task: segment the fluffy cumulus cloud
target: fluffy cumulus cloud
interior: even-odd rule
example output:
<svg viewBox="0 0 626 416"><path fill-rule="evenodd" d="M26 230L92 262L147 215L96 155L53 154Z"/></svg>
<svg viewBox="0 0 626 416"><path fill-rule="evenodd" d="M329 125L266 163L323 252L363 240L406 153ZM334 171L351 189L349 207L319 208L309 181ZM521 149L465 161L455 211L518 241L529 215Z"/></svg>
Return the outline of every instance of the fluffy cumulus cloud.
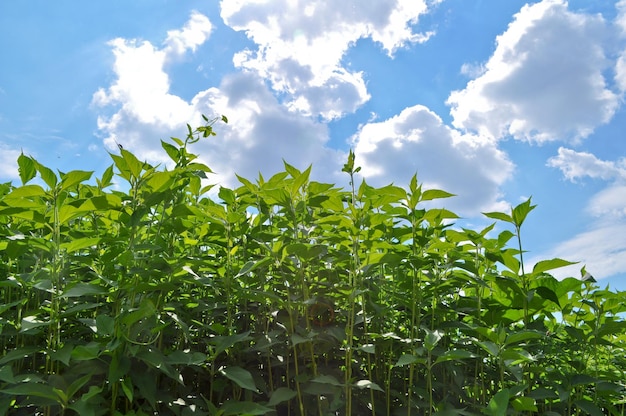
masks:
<svg viewBox="0 0 626 416"><path fill-rule="evenodd" d="M548 160L548 166L560 169L566 179L574 182L585 177L607 180L618 179L626 180L626 158L623 158L616 162L598 159L595 155L587 152L578 152L561 146L558 150L558 155L553 157Z"/></svg>
<svg viewBox="0 0 626 416"><path fill-rule="evenodd" d="M464 134L443 124L440 118L424 106L418 105L405 109L398 115L387 120L364 125L352 139L357 159L362 167L362 172L369 182L376 185L382 185L391 181L402 184L407 182L413 173L417 173L420 181L428 188L438 188L454 193L457 197L445 201L446 206L463 215L475 215L482 211L507 209L508 205L500 199L499 186L512 175L513 165L504 153L498 149L493 141L473 135Z"/></svg>
<svg viewBox="0 0 626 416"><path fill-rule="evenodd" d="M122 108L109 117L99 117L98 122L99 129L113 133L119 126L136 123L154 126L158 128L171 129L179 126L182 122L192 120L196 107L177 96L169 93L170 81L168 74L164 70L164 65L169 61L181 56L188 51L193 51L208 39L213 26L207 17L198 13L193 13L183 29L169 31L162 48L156 47L147 41L129 40L118 38L110 42L115 60L113 69L117 78L113 84L106 89L102 88L94 94L93 103L100 108L111 104ZM109 136L107 140L109 147L113 147L114 136ZM125 139L132 142L140 139L131 135Z"/></svg>
<svg viewBox="0 0 626 416"><path fill-rule="evenodd" d="M9 179L11 180L19 178L17 160L21 152L14 148L4 143L0 142L0 178Z"/></svg>
<svg viewBox="0 0 626 416"><path fill-rule="evenodd" d="M593 195L586 204L585 211L590 218L588 229L556 245L556 247L543 257L559 257L574 261L578 261L586 266L587 270L598 279L620 274L626 270L626 204L626 158L622 158L616 161L608 161L600 159L588 152L579 152L565 148L559 148L558 155L548 160L548 165L561 170L565 178L571 181L581 181L587 178L608 181L607 187ZM561 277L573 275L577 277L576 270L580 265L558 270L555 275Z"/></svg>
<svg viewBox="0 0 626 416"><path fill-rule="evenodd" d="M110 149L116 149L116 142L152 163L167 162L167 157L160 148L159 140L172 136L179 137L187 132L186 124L200 125L202 114L226 114L231 123L214 125L220 135L200 141L194 150L203 156L203 161L217 172L212 180L231 187L236 182L234 173L255 178L259 172L269 175L282 168L282 160L302 168L313 162L317 171L323 172L328 180L334 179L333 174L343 155L324 146L329 134L326 126L293 113L283 106L257 75L249 72L227 75L219 87L200 91L189 101L170 93L170 78L165 69L167 62L193 50L207 40L212 26L206 17L194 13L183 29L169 31L162 48L145 41L117 39L110 43L115 60L113 68L116 78L109 87L98 90L93 97L93 104L100 112L113 107L113 114L99 116L98 127L105 136L105 145Z"/></svg>
<svg viewBox="0 0 626 416"><path fill-rule="evenodd" d="M454 126L498 138L509 136L522 140L541 142L552 140L579 140L588 136L598 125L608 122L619 106L620 95L610 89L605 74L611 71L614 64L608 59L605 50L609 37L609 26L602 16L578 13L569 10L566 0L545 0L523 7L503 34L497 37L495 51L486 63L482 74L468 83L465 89L452 92L448 99Z"/></svg>
<svg viewBox="0 0 626 416"><path fill-rule="evenodd" d="M337 2L292 0L262 1L221 0L221 14L224 22L235 30L242 31L259 47L255 50L244 50L234 56L235 65L253 71L269 81L275 91L287 94L286 103L291 110L308 115L320 116L326 119L332 119L354 111L370 98L361 72L350 71L342 64L342 59L348 48L360 39L369 38L379 43L389 55L404 45L426 41L431 33L414 33L413 28L420 16L428 11L428 3L424 0L389 0L363 3L355 0Z"/></svg>
<svg viewBox="0 0 626 416"><path fill-rule="evenodd" d="M615 71L615 79L618 86L622 92L626 92L626 46L623 46L617 61ZM622 42L626 41L626 0L621 0L617 2L616 7L618 12L615 24L619 32L618 36Z"/></svg>

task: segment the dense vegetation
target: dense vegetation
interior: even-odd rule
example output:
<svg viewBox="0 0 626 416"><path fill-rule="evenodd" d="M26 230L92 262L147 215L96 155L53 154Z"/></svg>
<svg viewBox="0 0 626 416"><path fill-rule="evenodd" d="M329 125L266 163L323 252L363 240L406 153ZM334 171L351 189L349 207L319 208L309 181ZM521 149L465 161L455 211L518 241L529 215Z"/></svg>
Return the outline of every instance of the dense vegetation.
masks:
<svg viewBox="0 0 626 416"><path fill-rule="evenodd" d="M443 190L423 189L414 175L406 188L391 185L378 188L354 181L357 170L352 152L344 168L353 188L347 190L309 180L310 167L302 172L285 162L285 171L253 182L241 177L239 189L215 188L212 199L202 181L211 170L189 152L189 145L214 133L209 119L206 125L161 145L176 167L168 169L142 162L126 149L111 155L114 163L94 182L90 171L55 172L25 154L18 158L21 185L0 184L0 414L84 415L508 415L623 415L626 408L626 324L620 314L626 310L625 294L600 289L583 270L583 278L556 279L546 272L571 263L560 259L541 261L530 270L524 264L520 228L533 207L529 199L506 213L486 213L499 224L477 231L454 226L455 214L445 209L425 208L425 202L452 196Z"/></svg>

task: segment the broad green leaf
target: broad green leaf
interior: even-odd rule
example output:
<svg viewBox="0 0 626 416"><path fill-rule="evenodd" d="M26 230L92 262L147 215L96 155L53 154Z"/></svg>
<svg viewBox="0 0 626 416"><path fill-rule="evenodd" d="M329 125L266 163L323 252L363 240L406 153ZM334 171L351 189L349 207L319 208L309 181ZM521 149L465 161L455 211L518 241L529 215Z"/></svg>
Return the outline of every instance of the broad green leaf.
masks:
<svg viewBox="0 0 626 416"><path fill-rule="evenodd" d="M545 272L545 271L567 266L577 264L577 262L572 262L568 261L558 258L553 259L540 261L536 263L533 269L533 274L539 274Z"/></svg>
<svg viewBox="0 0 626 416"><path fill-rule="evenodd" d="M216 356L237 344L237 343L251 340L250 336L250 331L246 331L245 333L231 335L229 336L216 336L210 339L209 338L209 343L215 346L214 356Z"/></svg>
<svg viewBox="0 0 626 416"><path fill-rule="evenodd" d="M92 379L93 375L94 374L87 374L73 381L67 389L67 396L69 399L73 398L76 393L81 389L82 389L85 384Z"/></svg>
<svg viewBox="0 0 626 416"><path fill-rule="evenodd" d="M521 396L519 397L515 397L510 401L514 409L521 412L537 412L538 410L535 399L530 397L525 397Z"/></svg>
<svg viewBox="0 0 626 416"><path fill-rule="evenodd" d="M51 322L49 321L40 320L37 316L27 316L22 319L20 332L25 332L35 328L37 328L45 326L49 326Z"/></svg>
<svg viewBox="0 0 626 416"><path fill-rule="evenodd" d="M575 400L574 405L582 410L591 416L601 416L605 415L601 408L597 406L594 402L588 399Z"/></svg>
<svg viewBox="0 0 626 416"><path fill-rule="evenodd" d="M487 212L482 214L486 216L487 217L493 219L495 219L513 224L514 224L513 220L511 216L505 213L499 212Z"/></svg>
<svg viewBox="0 0 626 416"><path fill-rule="evenodd" d="M60 404L64 403L58 393L50 386L45 384L33 382L25 382L14 386L2 389L1 392L5 394L24 396L32 396L39 397L51 400Z"/></svg>
<svg viewBox="0 0 626 416"><path fill-rule="evenodd" d="M430 189L425 191L422 194L421 200L424 201L428 201L436 199L447 198L452 197L457 195L442 190L436 189Z"/></svg>
<svg viewBox="0 0 626 416"><path fill-rule="evenodd" d="M66 251L65 252L69 254L82 249L89 248L93 247L98 245L102 239L101 237L86 237L84 238L80 238L72 240L69 242L61 244L61 249Z"/></svg>
<svg viewBox="0 0 626 416"><path fill-rule="evenodd" d="M490 416L506 416L510 397L510 392L508 388L506 388L501 390L492 397L487 407L483 409L483 413Z"/></svg>
<svg viewBox="0 0 626 416"><path fill-rule="evenodd" d="M99 344L95 342L90 343L85 345L79 345L74 348L71 354L72 360L82 361L86 361L95 359L99 357L101 353L101 348Z"/></svg>
<svg viewBox="0 0 626 416"><path fill-rule="evenodd" d="M257 415L264 415L267 413L274 411L275 410L264 406L257 403L247 401L245 402L233 401L229 401L220 406L219 414L225 416L239 416L246 415L244 416Z"/></svg>
<svg viewBox="0 0 626 416"><path fill-rule="evenodd" d="M171 171L159 171L151 174L147 180L146 183L147 188L154 192L160 192L164 191L169 188L174 181L175 176L175 172Z"/></svg>
<svg viewBox="0 0 626 416"><path fill-rule="evenodd" d="M263 267L267 265L272 263L272 261L273 261L271 257L266 257L258 261L248 261L241 269L237 274L235 277L236 278L243 276L247 274L260 267Z"/></svg>
<svg viewBox="0 0 626 416"><path fill-rule="evenodd" d="M267 405L270 406L275 406L280 403L293 399L298 393L286 387L280 387L273 392Z"/></svg>
<svg viewBox="0 0 626 416"><path fill-rule="evenodd" d="M535 331L529 330L522 330L508 335L505 340L504 345L507 346L518 344L518 343L534 339L538 339L543 337L543 334Z"/></svg>
<svg viewBox="0 0 626 416"><path fill-rule="evenodd" d="M0 365L10 362L24 359L30 356L34 353L39 351L41 347L35 346L27 346L18 348L8 352L0 359Z"/></svg>
<svg viewBox="0 0 626 416"><path fill-rule="evenodd" d="M124 394L131 403L133 402L134 392L134 387L132 381L129 377L125 377L121 383L122 391L123 389Z"/></svg>
<svg viewBox="0 0 626 416"><path fill-rule="evenodd" d="M65 190L70 188L78 184L89 180L94 173L91 171L87 171L75 170L69 172L62 177L61 184L61 190Z"/></svg>
<svg viewBox="0 0 626 416"><path fill-rule="evenodd" d="M236 198L235 192L232 190L224 187L220 187L218 194L219 198L227 204L232 204L235 202Z"/></svg>
<svg viewBox="0 0 626 416"><path fill-rule="evenodd" d="M97 180L98 183L101 188L105 188L111 185L112 183L112 179L114 174L113 169L113 165L110 165L103 173L101 179Z"/></svg>
<svg viewBox="0 0 626 416"><path fill-rule="evenodd" d="M32 158L24 155L22 152L18 158L18 169L21 181L23 185L30 181L36 174L36 169L35 164Z"/></svg>
<svg viewBox="0 0 626 416"><path fill-rule="evenodd" d="M144 163L140 162L134 154L129 151L125 149L121 149L121 153L122 157L125 162L127 167L134 178L140 178L141 172L144 167Z"/></svg>
<svg viewBox="0 0 626 416"><path fill-rule="evenodd" d="M50 356L53 360L61 362L67 366L69 366L70 361L72 352L74 348L74 344L66 343L63 347L58 350L49 352Z"/></svg>
<svg viewBox="0 0 626 416"><path fill-rule="evenodd" d="M12 369L12 365L3 365L0 369L0 381L2 381L6 383L12 384L16 383L13 373Z"/></svg>
<svg viewBox="0 0 626 416"><path fill-rule="evenodd" d="M527 216L537 205L531 205L531 197L529 199L522 203L512 209L512 214L513 224L515 224L517 228L521 227Z"/></svg>
<svg viewBox="0 0 626 416"><path fill-rule="evenodd" d="M403 354L398 360L394 366L394 367L398 367L413 364L419 361L420 360L417 356L410 354Z"/></svg>
<svg viewBox="0 0 626 416"><path fill-rule="evenodd" d="M547 287L543 286L539 286L535 288L537 294L544 299L550 300L560 307L561 305L559 301L559 299L555 292L551 289Z"/></svg>
<svg viewBox="0 0 626 416"><path fill-rule="evenodd" d="M174 146L173 145L162 140L161 141L161 145L162 147L174 162L178 162L180 157L179 149Z"/></svg>
<svg viewBox="0 0 626 416"><path fill-rule="evenodd" d="M126 325L131 325L145 318L153 316L157 313L156 307L154 305L153 301L146 297L142 301L139 307L133 310L122 317L122 322Z"/></svg>
<svg viewBox="0 0 626 416"><path fill-rule="evenodd" d="M105 294L103 293L108 293L107 289L97 285L93 284L83 283L79 282L79 283L74 284L65 291L61 296L65 298L79 297L83 296Z"/></svg>
<svg viewBox="0 0 626 416"><path fill-rule="evenodd" d="M428 329L425 329L426 335L424 339L424 344L425 348L429 351L432 351L442 338L443 334L441 331L437 330L432 331Z"/></svg>
<svg viewBox="0 0 626 416"><path fill-rule="evenodd" d="M27 198L37 196L41 196L45 195L45 190L41 186L37 185L24 185L14 189L7 195L6 195L5 199L10 200L21 198Z"/></svg>
<svg viewBox="0 0 626 416"><path fill-rule="evenodd" d="M448 361L454 361L467 359L471 358L475 358L476 356L475 354L469 351L459 349L447 350L444 354L437 357L435 364Z"/></svg>
<svg viewBox="0 0 626 416"><path fill-rule="evenodd" d="M308 182L312 166L310 164L309 167L303 172L294 178L294 181L291 187L291 191L293 195L297 194L301 187L302 187Z"/></svg>
<svg viewBox="0 0 626 416"><path fill-rule="evenodd" d="M339 387L343 387L344 385L337 380L334 376L328 375L319 375L311 380L311 382L319 383L322 384L326 384Z"/></svg>
<svg viewBox="0 0 626 416"><path fill-rule="evenodd" d="M46 167L35 161L35 165L43 181L47 184L50 189L54 189L58 182L58 178L56 174L50 169Z"/></svg>
<svg viewBox="0 0 626 416"><path fill-rule="evenodd" d="M249 371L237 366L231 366L223 368L219 370L221 374L237 384L239 387L256 392L258 391L254 381L252 375Z"/></svg>

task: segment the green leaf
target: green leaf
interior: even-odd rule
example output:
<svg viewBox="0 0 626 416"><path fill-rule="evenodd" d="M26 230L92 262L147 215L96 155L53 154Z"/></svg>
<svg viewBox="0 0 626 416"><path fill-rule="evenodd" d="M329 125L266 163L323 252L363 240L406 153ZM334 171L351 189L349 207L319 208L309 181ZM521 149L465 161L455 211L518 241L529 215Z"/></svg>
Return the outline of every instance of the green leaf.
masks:
<svg viewBox="0 0 626 416"><path fill-rule="evenodd" d="M545 271L567 266L579 263L577 262L572 262L558 258L553 259L540 261L536 263L533 269L533 274L539 274L545 272Z"/></svg>
<svg viewBox="0 0 626 416"><path fill-rule="evenodd" d="M531 205L531 198L530 198L524 202L513 208L512 213L513 224L515 224L517 228L521 228L522 225L527 216L537 205Z"/></svg>
<svg viewBox="0 0 626 416"><path fill-rule="evenodd" d="M425 329L426 333L426 335L424 339L424 344L425 348L429 351L432 351L438 343L442 338L443 334L441 331L437 330L432 331L428 329Z"/></svg>
<svg viewBox="0 0 626 416"><path fill-rule="evenodd" d="M56 174L50 169L42 165L36 161L34 161L36 167L43 181L47 184L50 189L54 189L56 187L58 179Z"/></svg>
<svg viewBox="0 0 626 416"><path fill-rule="evenodd" d="M259 415L263 415L270 412L272 412L275 410L253 402L228 401L221 406L219 411L221 415L226 416L230 416L235 415L240 416Z"/></svg>
<svg viewBox="0 0 626 416"><path fill-rule="evenodd" d="M139 179L145 163L140 162L133 153L125 149L121 149L121 153L122 157L125 162L126 166L134 178Z"/></svg>
<svg viewBox="0 0 626 416"><path fill-rule="evenodd" d="M403 354L398 360L394 366L394 367L398 367L413 364L419 361L419 357L416 356L411 354Z"/></svg>
<svg viewBox="0 0 626 416"><path fill-rule="evenodd" d="M514 224L512 217L510 215L500 212L488 212L482 214L486 216L487 217L493 219L495 219L513 224Z"/></svg>
<svg viewBox="0 0 626 416"><path fill-rule="evenodd" d="M539 286L535 288L536 293L537 293L541 298L549 300L561 307L558 296L556 294L553 290L547 287L543 286Z"/></svg>
<svg viewBox="0 0 626 416"><path fill-rule="evenodd" d="M108 290L100 286L94 284L82 283L80 282L73 285L67 289L61 296L64 298L81 297L81 296L96 295L108 293Z"/></svg>
<svg viewBox="0 0 626 416"><path fill-rule="evenodd" d="M134 387L130 377L125 377L127 378L124 378L121 384L122 389L129 402L133 402L134 391Z"/></svg>
<svg viewBox="0 0 626 416"><path fill-rule="evenodd" d="M250 331L246 331L245 333L231 335L229 336L216 336L210 339L209 343L215 345L215 350L212 355L216 356L222 352L225 351L233 346L238 343L251 340L252 338L249 337Z"/></svg>
<svg viewBox="0 0 626 416"><path fill-rule="evenodd" d="M427 201L436 199L447 198L452 197L457 195L442 190L436 189L430 189L425 191L422 194L421 200L423 201Z"/></svg>
<svg viewBox="0 0 626 416"><path fill-rule="evenodd" d="M385 391L377 384L369 380L360 380L355 383L355 386L359 388L360 389L369 389L376 390L381 392Z"/></svg>
<svg viewBox="0 0 626 416"><path fill-rule="evenodd" d="M241 269L234 278L238 278L247 274L260 267L263 267L267 265L272 263L273 259L270 257L266 257L258 261L248 261Z"/></svg>
<svg viewBox="0 0 626 416"><path fill-rule="evenodd" d="M61 190L65 190L70 188L78 184L89 180L94 173L91 171L87 171L75 170L69 172L62 177L61 184Z"/></svg>
<svg viewBox="0 0 626 416"><path fill-rule="evenodd" d="M105 188L111 185L114 172L113 171L113 165L110 165L104 172L102 175L101 179L97 180L98 184L101 188Z"/></svg>
<svg viewBox="0 0 626 416"><path fill-rule="evenodd" d="M61 245L61 249L65 250L66 253L70 253L87 248L90 248L99 244L102 239L99 237L87 237L83 238L74 239L69 242L63 243Z"/></svg>
<svg viewBox="0 0 626 416"><path fill-rule="evenodd" d="M258 391L252 376L250 372L240 367L236 366L231 366L220 369L220 373L235 383L242 388L256 392Z"/></svg>
<svg viewBox="0 0 626 416"><path fill-rule="evenodd" d="M325 384L339 387L343 387L344 385L337 380L334 376L328 375L319 375L311 380L311 382L313 382L321 384Z"/></svg>
<svg viewBox="0 0 626 416"><path fill-rule="evenodd" d="M508 407L508 403L510 398L510 392L508 388L506 388L501 390L492 397L487 407L488 408L483 409L483 413L490 416L506 416Z"/></svg>
<svg viewBox="0 0 626 416"><path fill-rule="evenodd" d="M25 382L11 387L2 389L1 392L5 394L24 396L32 396L39 397L51 400L60 404L64 403L61 398L54 388L48 385L34 382Z"/></svg>
<svg viewBox="0 0 626 416"><path fill-rule="evenodd" d="M6 382L11 384L16 383L13 373L12 369L12 365L5 365L0 368L0 381Z"/></svg>
<svg viewBox="0 0 626 416"><path fill-rule="evenodd" d="M534 339L538 339L543 337L543 334L536 331L528 330L522 330L508 335L505 340L504 345L508 346L520 343L526 341Z"/></svg>
<svg viewBox="0 0 626 416"><path fill-rule="evenodd" d="M32 354L39 351L41 347L35 346L28 346L24 347L18 348L8 352L0 359L0 364L4 364L10 362L27 358Z"/></svg>
<svg viewBox="0 0 626 416"><path fill-rule="evenodd" d="M434 364L436 364L447 361L454 361L467 359L476 357L476 355L471 352L464 350L458 349L454 349L445 352L443 355L438 356Z"/></svg>
<svg viewBox="0 0 626 416"><path fill-rule="evenodd" d="M36 174L35 164L32 158L24 155L22 152L18 158L18 169L21 181L23 185L30 181Z"/></svg>
<svg viewBox="0 0 626 416"><path fill-rule="evenodd" d="M268 403L268 406L275 406L280 403L291 400L293 398L297 396L297 392L285 387L280 387L273 392Z"/></svg>
<svg viewBox="0 0 626 416"><path fill-rule="evenodd" d="M574 405L579 408L585 412L589 415L594 416L601 416L606 415L595 403L588 399L575 400Z"/></svg>
<svg viewBox="0 0 626 416"><path fill-rule="evenodd" d="M171 144L161 140L161 145L162 147L174 162L178 162L180 157L180 153L178 148L177 148Z"/></svg>
<svg viewBox="0 0 626 416"><path fill-rule="evenodd" d="M514 409L521 412L537 412L538 410L535 399L530 397L516 397L511 400L511 403Z"/></svg>
<svg viewBox="0 0 626 416"><path fill-rule="evenodd" d="M151 174L150 175L146 182L146 187L153 192L160 192L164 191L170 187L174 180L176 173L175 171L158 171Z"/></svg>

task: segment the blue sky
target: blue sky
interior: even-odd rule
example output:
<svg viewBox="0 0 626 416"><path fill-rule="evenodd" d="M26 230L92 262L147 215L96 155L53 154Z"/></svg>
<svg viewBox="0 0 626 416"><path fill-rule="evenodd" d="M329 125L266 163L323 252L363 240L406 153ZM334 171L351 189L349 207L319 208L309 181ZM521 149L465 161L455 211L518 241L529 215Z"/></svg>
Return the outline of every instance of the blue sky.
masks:
<svg viewBox="0 0 626 416"><path fill-rule="evenodd" d="M346 184L341 168L351 147L366 179L372 185L406 184L415 172L426 187L441 188L458 195L441 203L463 216L466 225L479 228L489 224L479 213L507 209L531 195L538 206L528 219L522 236L529 261L555 257L582 262L554 274L578 276L582 264L603 284L626 291L626 108L626 0L611 1L419 0L342 1L254 0L73 1L0 2L0 181L18 181L16 159L21 151L60 171L85 168L100 174L111 162L107 152L116 150L115 140L151 163L167 161L158 141L186 133L185 124L199 125L201 115L229 117L229 125L216 125L217 137L199 144L195 151L217 172L211 180L230 187L236 186L235 173L251 178L280 171L283 159L303 169L312 163L314 179Z"/></svg>

